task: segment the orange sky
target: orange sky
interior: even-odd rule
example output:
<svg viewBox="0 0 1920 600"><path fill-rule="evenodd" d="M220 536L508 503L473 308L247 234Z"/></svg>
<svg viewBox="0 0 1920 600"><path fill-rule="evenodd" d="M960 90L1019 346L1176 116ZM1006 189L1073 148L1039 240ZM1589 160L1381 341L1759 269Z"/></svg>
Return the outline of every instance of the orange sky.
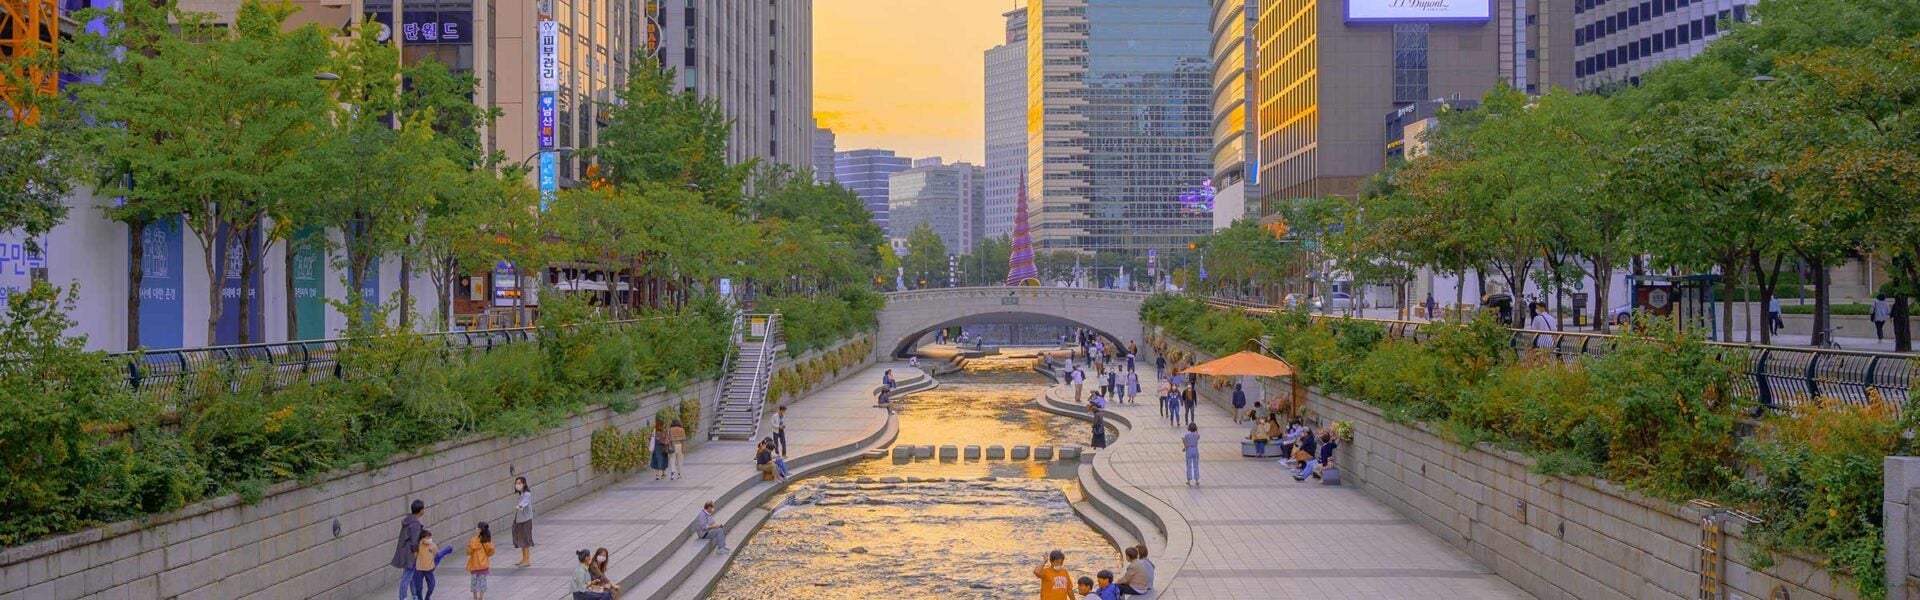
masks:
<svg viewBox="0 0 1920 600"><path fill-rule="evenodd" d="M1004 14L1020 0L814 0L814 112L821 126L835 130L837 150L882 147L913 157L941 156L950 162L965 160L983 163L984 51L1004 40Z"/></svg>

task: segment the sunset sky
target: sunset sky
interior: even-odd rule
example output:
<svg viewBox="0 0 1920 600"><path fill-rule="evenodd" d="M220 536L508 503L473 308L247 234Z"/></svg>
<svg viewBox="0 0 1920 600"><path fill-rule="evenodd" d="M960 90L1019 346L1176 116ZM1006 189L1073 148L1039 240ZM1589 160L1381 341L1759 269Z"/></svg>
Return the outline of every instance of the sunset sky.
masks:
<svg viewBox="0 0 1920 600"><path fill-rule="evenodd" d="M821 125L836 131L838 151L880 146L913 157L940 156L951 162L965 160L983 163L984 51L1004 41L1003 13L1025 3L1021 0L814 0L814 112Z"/></svg>

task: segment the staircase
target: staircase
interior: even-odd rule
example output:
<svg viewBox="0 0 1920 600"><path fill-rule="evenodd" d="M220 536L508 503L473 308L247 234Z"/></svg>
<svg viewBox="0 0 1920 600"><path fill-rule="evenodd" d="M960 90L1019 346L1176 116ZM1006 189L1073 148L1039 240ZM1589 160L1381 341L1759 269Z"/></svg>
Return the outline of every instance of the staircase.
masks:
<svg viewBox="0 0 1920 600"><path fill-rule="evenodd" d="M764 404L777 353L784 347L779 334L779 318L777 314L745 315L748 328L743 331L736 320L734 339L736 357L731 362L731 369L720 391L720 396L709 432L709 439L749 440L757 438L765 409Z"/></svg>

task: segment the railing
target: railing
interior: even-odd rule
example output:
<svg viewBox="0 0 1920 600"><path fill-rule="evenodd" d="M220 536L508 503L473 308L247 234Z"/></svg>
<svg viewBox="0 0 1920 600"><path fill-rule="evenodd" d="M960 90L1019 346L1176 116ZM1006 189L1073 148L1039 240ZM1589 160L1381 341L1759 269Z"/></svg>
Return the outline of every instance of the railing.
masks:
<svg viewBox="0 0 1920 600"><path fill-rule="evenodd" d="M1911 396L1920 357L1894 353L1717 342L1706 343L1724 359L1744 365L1744 376L1738 380L1734 391L1755 398L1762 406L1778 410L1790 408L1821 397L1857 404L1868 404L1875 397L1902 408ZM1605 355L1618 337L1610 334L1512 329L1511 344L1517 351L1538 347L1564 358ZM1428 322L1313 314L1316 319L1350 319L1380 324L1389 335L1423 342L1430 336L1421 330L1430 326L1458 326L1450 322ZM1271 305L1208 298L1209 304L1269 315L1281 308Z"/></svg>
<svg viewBox="0 0 1920 600"><path fill-rule="evenodd" d="M752 435L759 435L762 420L766 412L765 399L769 388L772 368L775 361L774 356L778 348L780 313L766 314L765 329L761 337L758 358L753 370L753 377L747 404L754 409L754 417Z"/></svg>
<svg viewBox="0 0 1920 600"><path fill-rule="evenodd" d="M1152 295L1147 292L1114 289L1034 286L974 286L972 287L932 288L885 293L888 302L924 300L941 300L959 297L1058 297L1139 301Z"/></svg>
<svg viewBox="0 0 1920 600"><path fill-rule="evenodd" d="M739 346L745 334L743 323L745 316L743 312L735 311L730 327L729 347L719 371L723 383L714 386L712 407L714 407L708 428L709 441L717 438L720 420L724 412L722 408L725 400L726 379L730 377Z"/></svg>

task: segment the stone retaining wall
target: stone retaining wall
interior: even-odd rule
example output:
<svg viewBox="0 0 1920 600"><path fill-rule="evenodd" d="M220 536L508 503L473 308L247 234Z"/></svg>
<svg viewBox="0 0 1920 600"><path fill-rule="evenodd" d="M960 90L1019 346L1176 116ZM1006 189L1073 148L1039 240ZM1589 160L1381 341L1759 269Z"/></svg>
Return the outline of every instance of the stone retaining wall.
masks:
<svg viewBox="0 0 1920 600"><path fill-rule="evenodd" d="M1602 479L1543 475L1531 472L1532 458L1482 444L1469 448L1434 435L1423 426L1390 423L1371 405L1310 391L1302 411L1324 423L1342 419L1354 423L1354 441L1341 444L1336 460L1345 481L1391 507L1540 599L1692 599L1699 593L1703 512L1630 492ZM1752 566L1753 547L1740 537L1738 524L1727 524L1724 578L1728 598L1774 598L1848 600L1856 597L1851 582L1832 580L1816 559L1775 553L1773 565L1764 570ZM1202 384L1199 388L1206 399L1226 406L1231 393ZM1286 398L1285 380L1266 382L1268 398ZM1168 338L1169 345L1193 353L1194 347ZM1338 506L1328 506L1328 514L1338 514Z"/></svg>

